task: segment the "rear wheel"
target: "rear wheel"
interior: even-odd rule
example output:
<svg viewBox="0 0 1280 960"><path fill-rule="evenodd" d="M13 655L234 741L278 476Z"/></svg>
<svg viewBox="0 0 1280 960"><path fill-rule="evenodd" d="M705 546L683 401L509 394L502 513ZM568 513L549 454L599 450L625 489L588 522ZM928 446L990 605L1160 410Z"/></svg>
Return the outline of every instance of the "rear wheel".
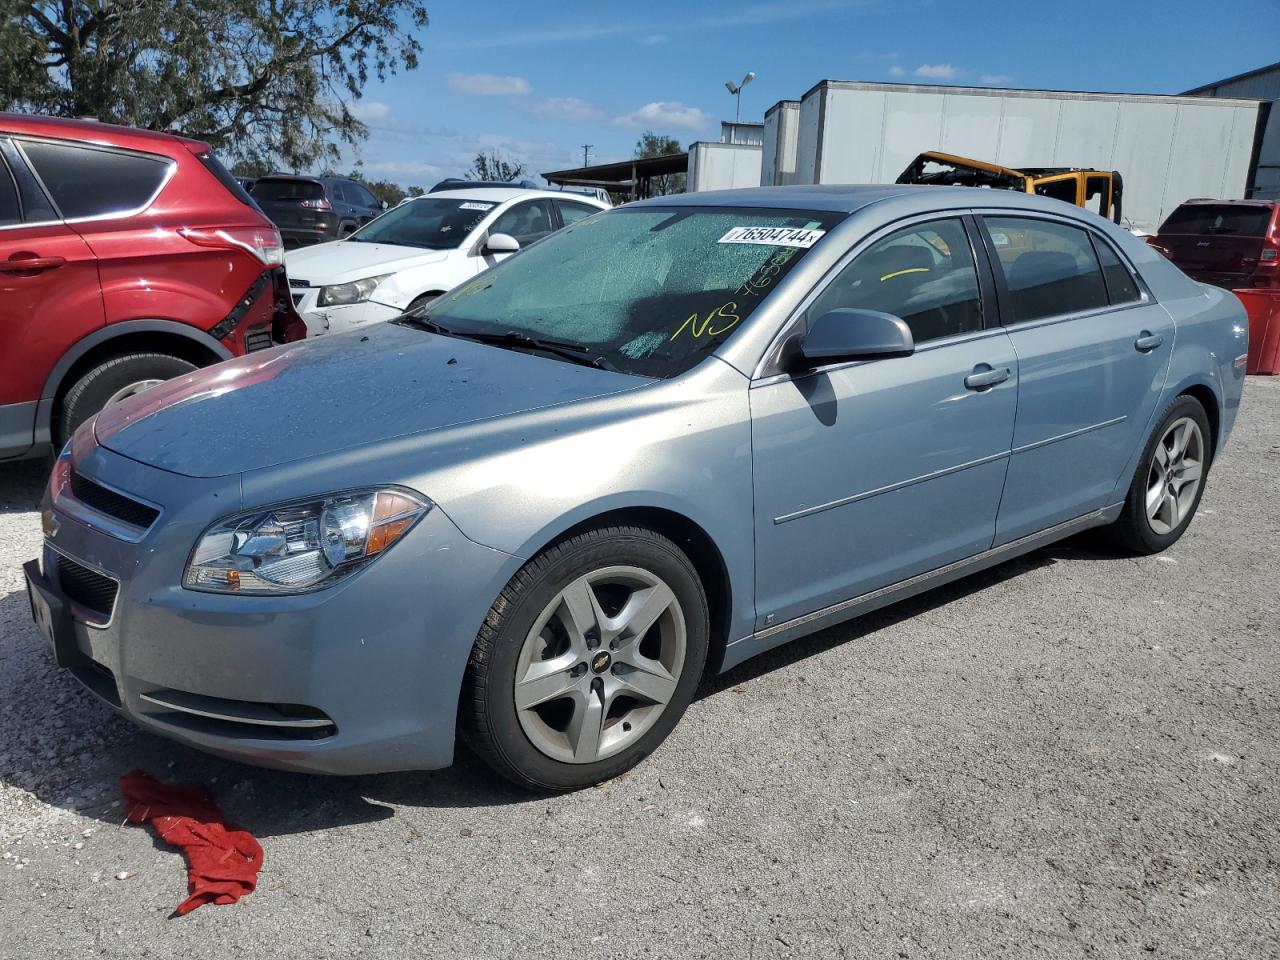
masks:
<svg viewBox="0 0 1280 960"><path fill-rule="evenodd" d="M109 405L131 397L169 379L198 369L194 364L173 356L155 353L136 353L114 358L96 365L77 379L64 396L57 425L55 440L59 448L82 423Z"/></svg>
<svg viewBox="0 0 1280 960"><path fill-rule="evenodd" d="M1162 551L1177 541L1188 527L1200 501L1211 460L1210 429L1204 409L1197 400L1189 396L1180 396L1170 404L1143 452L1121 515L1112 528L1113 535L1123 546L1137 553L1150 554Z"/></svg>
<svg viewBox="0 0 1280 960"><path fill-rule="evenodd" d="M496 771L524 788L542 791L570 791L615 777L651 753L669 734L692 699L706 659L709 634L707 600L690 560L668 539L644 528L616 527L589 531L548 549L528 563L503 590L480 631L465 675L459 726L468 744Z"/></svg>

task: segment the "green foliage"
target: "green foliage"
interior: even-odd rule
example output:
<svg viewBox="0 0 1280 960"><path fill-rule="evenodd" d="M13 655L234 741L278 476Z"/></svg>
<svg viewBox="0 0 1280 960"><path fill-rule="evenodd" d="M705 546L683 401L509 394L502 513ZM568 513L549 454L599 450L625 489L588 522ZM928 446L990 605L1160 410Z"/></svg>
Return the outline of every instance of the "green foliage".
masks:
<svg viewBox="0 0 1280 960"><path fill-rule="evenodd" d="M475 180L514 181L523 177L526 172L526 165L521 161L507 157L494 149L490 149L488 153L482 152L478 153L473 161L471 169L465 174L466 179Z"/></svg>
<svg viewBox="0 0 1280 960"><path fill-rule="evenodd" d="M421 47L414 30L428 24L424 0L5 0L0 6L0 108L67 116L91 116L104 121L178 133L208 141L231 160L262 168L304 169L339 155L339 143L355 145L368 131L350 108L369 80L416 68Z"/></svg>
<svg viewBox="0 0 1280 960"><path fill-rule="evenodd" d="M634 156L638 159L667 156L684 152L680 142L674 138L646 130L636 144ZM650 182L650 196L662 196L686 192L687 175L682 173L655 177Z"/></svg>

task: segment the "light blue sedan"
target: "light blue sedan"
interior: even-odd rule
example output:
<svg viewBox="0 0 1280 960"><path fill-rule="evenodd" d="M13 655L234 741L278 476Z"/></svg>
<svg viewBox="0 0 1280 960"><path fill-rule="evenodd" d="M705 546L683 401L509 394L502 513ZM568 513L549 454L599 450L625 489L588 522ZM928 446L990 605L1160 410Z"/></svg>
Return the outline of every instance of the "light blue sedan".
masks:
<svg viewBox="0 0 1280 960"><path fill-rule="evenodd" d="M219 754L282 768L347 774L448 766L459 734L501 774L532 790L569 790L616 776L657 748L686 709L700 680L774 646L1093 527L1107 526L1132 551L1163 551L1185 532L1238 413L1247 343L1244 311L1232 295L1191 281L1150 248L1096 215L1036 196L961 188L887 186L759 189L652 199L581 220L389 326L251 355L191 374L109 408L79 430L56 464L43 506L44 556L26 565L34 614L61 665L109 704L148 729Z"/></svg>

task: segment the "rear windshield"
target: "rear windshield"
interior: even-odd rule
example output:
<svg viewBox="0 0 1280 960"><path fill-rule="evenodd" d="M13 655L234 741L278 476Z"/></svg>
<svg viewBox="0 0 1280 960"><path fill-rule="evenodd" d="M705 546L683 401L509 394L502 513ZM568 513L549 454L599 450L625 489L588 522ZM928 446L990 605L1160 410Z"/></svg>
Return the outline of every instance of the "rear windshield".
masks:
<svg viewBox="0 0 1280 960"><path fill-rule="evenodd" d="M1200 235L1215 234L1260 237L1264 236L1270 223L1272 212L1271 208L1263 206L1197 204L1179 206L1160 227L1159 234L1185 234Z"/></svg>
<svg viewBox="0 0 1280 960"><path fill-rule="evenodd" d="M224 166L213 154L206 152L198 155L200 161L238 200L247 205L252 206L257 206L242 185Z"/></svg>
<svg viewBox="0 0 1280 960"><path fill-rule="evenodd" d="M264 178L257 181L252 190L252 197L259 202L312 200L325 198L324 186L317 181L280 178Z"/></svg>

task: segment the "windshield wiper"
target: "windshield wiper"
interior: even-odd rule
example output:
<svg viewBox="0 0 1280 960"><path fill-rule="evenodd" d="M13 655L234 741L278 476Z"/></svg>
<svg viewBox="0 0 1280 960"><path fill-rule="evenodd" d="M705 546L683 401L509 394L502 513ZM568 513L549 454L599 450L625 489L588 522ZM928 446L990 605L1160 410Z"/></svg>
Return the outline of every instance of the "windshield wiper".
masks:
<svg viewBox="0 0 1280 960"><path fill-rule="evenodd" d="M461 338L499 346L507 346L544 352L578 364L609 371L617 371L617 367L601 356L593 353L589 347L575 343L534 337L515 331L509 331L501 334L495 333L464 331L452 331L451 335Z"/></svg>
<svg viewBox="0 0 1280 960"><path fill-rule="evenodd" d="M405 325L414 326L443 336L465 336L438 323L426 315L426 304L409 310L394 318L389 322Z"/></svg>

